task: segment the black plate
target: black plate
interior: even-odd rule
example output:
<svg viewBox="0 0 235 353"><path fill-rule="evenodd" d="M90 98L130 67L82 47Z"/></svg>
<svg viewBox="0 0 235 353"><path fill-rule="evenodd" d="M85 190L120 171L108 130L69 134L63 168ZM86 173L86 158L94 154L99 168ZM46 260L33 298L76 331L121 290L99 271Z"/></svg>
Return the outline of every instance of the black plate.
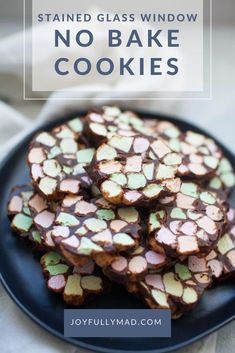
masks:
<svg viewBox="0 0 235 353"><path fill-rule="evenodd" d="M207 291L197 307L189 314L173 322L172 333L172 338L98 338L88 338L80 339L63 337L63 311L65 306L60 296L49 292L46 288L37 257L32 255L32 251L26 246L24 241L12 235L6 213L6 204L11 187L30 181L26 165L26 155L29 143L35 132L28 136L20 143L13 150L2 165L0 172L0 198L1 202L0 211L0 244L1 254L0 258L1 278L3 285L13 300L27 315L42 327L56 336L77 346L101 352L153 352L160 353L178 349L199 339L218 329L235 318L235 295L234 284L228 282L217 286ZM144 308L143 304L123 290L118 287L118 290L100 297L91 303L87 304L86 308ZM179 125L183 130L189 129L206 134L205 132L187 123L174 118L167 119ZM219 144L228 158L235 168L235 157L225 148ZM43 129L49 130L56 124L68 119L68 118L44 125ZM146 114L139 114L148 118L166 119L166 116ZM235 194L231 201L235 206Z"/></svg>

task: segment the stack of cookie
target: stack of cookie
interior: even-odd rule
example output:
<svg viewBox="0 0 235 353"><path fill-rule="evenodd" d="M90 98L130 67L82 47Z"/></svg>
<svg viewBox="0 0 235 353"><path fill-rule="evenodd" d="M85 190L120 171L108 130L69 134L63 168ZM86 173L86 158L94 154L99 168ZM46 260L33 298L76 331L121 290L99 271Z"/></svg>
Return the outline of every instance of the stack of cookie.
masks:
<svg viewBox="0 0 235 353"><path fill-rule="evenodd" d="M229 204L228 197L235 184L235 178L232 166L212 139L192 131L182 131L171 122L160 120L140 119L135 113L127 111L123 112L118 107L104 107L90 112L84 117L73 119L49 131L43 131L35 136L29 147L28 163L32 180L31 184L15 187L12 191L8 205L8 211L13 231L32 242L43 254L41 264L48 288L55 292L61 292L66 303L77 306L83 304L85 300L101 293L109 286L108 282L118 282L152 308L170 308L174 317L178 317L195 306L204 292L212 283L235 275L235 211Z"/></svg>

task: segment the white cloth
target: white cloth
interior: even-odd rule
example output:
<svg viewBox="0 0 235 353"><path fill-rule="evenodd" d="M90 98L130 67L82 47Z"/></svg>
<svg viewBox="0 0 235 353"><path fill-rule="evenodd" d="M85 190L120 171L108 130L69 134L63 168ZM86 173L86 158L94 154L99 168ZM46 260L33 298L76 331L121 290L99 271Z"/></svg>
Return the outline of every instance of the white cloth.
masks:
<svg viewBox="0 0 235 353"><path fill-rule="evenodd" d="M216 70L214 78L214 100L207 102L171 101L157 102L130 101L123 104L131 109L142 108L146 110L151 110L180 115L189 121L195 122L214 134L235 152L234 136L234 84L235 80L233 67L235 60L235 50L231 51L231 42L224 40L226 38L231 38L231 31L235 34L234 28L216 30L214 34L217 40L214 51L215 65L223 68ZM14 353L18 352L31 353L51 353L55 352L62 353L82 353L86 350L76 348L55 338L40 328L24 315L16 306L0 286L0 345L2 353ZM24 116L4 103L0 102L0 158L6 155L7 151L13 146L31 129L44 121L58 117L75 110L88 107L97 103L94 96L90 101L70 101L62 100L46 102L38 116L34 120L28 116ZM235 326L235 321L217 333L213 334L206 338L180 351L182 353L233 353L235 344L234 332ZM18 34L0 41L0 70L10 71L20 78L22 42L22 35ZM53 97L60 97L61 93L55 92ZM225 63L222 58L227 58ZM225 80L226 74L229 80ZM13 101L14 106L18 105ZM63 93L63 98L67 97ZM3 66L7 62L7 66Z"/></svg>

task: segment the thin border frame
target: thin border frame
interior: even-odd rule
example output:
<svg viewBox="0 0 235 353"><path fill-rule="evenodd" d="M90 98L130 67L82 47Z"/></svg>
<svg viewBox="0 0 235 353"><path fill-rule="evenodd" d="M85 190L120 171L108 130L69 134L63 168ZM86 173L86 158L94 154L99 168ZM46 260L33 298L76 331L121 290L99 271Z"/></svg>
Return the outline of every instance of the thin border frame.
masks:
<svg viewBox="0 0 235 353"><path fill-rule="evenodd" d="M101 101L132 101L130 100L137 101L181 101L211 101L213 98L213 92L212 77L213 73L212 62L212 53L213 47L212 42L213 38L212 31L212 16L213 8L212 4L213 4L212 0L209 0L209 19L210 23L209 28L210 32L209 37L209 44L210 48L209 51L210 55L209 64L209 74L210 78L209 89L209 97L186 97L182 98L178 97L168 97L170 98L164 97L160 98L147 97L143 98L139 97L133 97L129 98L125 97L117 97L119 98L111 97L96 97L86 98L64 97L66 98L58 97L49 97L45 98L39 97L26 97L26 70L25 66L26 50L25 40L26 38L25 34L26 28L26 0L23 0L23 60L23 101L45 101L49 100L56 101L90 101L94 100ZM202 0L202 1L204 5L204 0ZM60 91L63 92L63 90Z"/></svg>

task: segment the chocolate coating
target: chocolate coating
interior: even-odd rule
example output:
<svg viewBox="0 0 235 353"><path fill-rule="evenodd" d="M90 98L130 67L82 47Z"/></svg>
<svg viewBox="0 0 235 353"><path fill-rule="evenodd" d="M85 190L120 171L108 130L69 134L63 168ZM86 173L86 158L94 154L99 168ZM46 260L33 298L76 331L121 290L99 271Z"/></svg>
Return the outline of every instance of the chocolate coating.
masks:
<svg viewBox="0 0 235 353"><path fill-rule="evenodd" d="M94 152L94 148L90 148L86 140L82 135L83 127L83 120L76 118L65 124L59 126L48 132L41 132L34 138L30 145L28 156L28 162L34 187L47 199L56 200L62 198L67 194L78 194L81 188L87 188L91 186L91 181L84 168L91 160Z"/></svg>
<svg viewBox="0 0 235 353"><path fill-rule="evenodd" d="M157 252L159 247L163 247L166 253L170 256L174 256L189 255L197 253L208 253L216 244L223 233L226 222L226 217L223 206L218 198L216 193L206 191L200 188L197 184L188 182L183 182L179 192L175 195L161 199L153 212L151 212L148 221L149 244Z"/></svg>
<svg viewBox="0 0 235 353"><path fill-rule="evenodd" d="M179 154L174 152L162 141L148 137L144 137L140 135L133 137L114 135L109 139L107 143L103 143L96 151L91 164L86 169L88 173L100 190L103 196L109 201L115 204L138 205L149 204L149 202L157 199L160 197L178 192L181 182L176 176L177 169L182 160Z"/></svg>
<svg viewBox="0 0 235 353"><path fill-rule="evenodd" d="M76 306L80 306L89 299L100 294L104 291L105 287L105 282L103 277L99 275L99 271L94 265L92 260L85 266L81 267L77 267L69 266L63 258L56 252L49 252L44 254L40 261L43 272L46 280L47 286L50 290L57 293L62 292L63 300L69 305Z"/></svg>
<svg viewBox="0 0 235 353"><path fill-rule="evenodd" d="M54 226L51 234L53 239L63 254L69 261L75 265L81 261L83 262L88 258L93 258L98 265L105 266L111 263L116 257L118 252L123 251L127 251L135 248L139 244L141 237L140 217L138 211L133 207L120 207L116 208L101 197L86 202L82 197L74 197L68 196L64 198L60 207L58 207Z"/></svg>
<svg viewBox="0 0 235 353"><path fill-rule="evenodd" d="M29 201L32 196L34 192L31 185L29 184L27 185L17 186L13 188L10 194L7 208L8 216L11 221L11 229L21 237L29 240L34 246L38 251L42 250L44 247L42 243L41 233L37 230L33 223L32 213L29 207Z"/></svg>

